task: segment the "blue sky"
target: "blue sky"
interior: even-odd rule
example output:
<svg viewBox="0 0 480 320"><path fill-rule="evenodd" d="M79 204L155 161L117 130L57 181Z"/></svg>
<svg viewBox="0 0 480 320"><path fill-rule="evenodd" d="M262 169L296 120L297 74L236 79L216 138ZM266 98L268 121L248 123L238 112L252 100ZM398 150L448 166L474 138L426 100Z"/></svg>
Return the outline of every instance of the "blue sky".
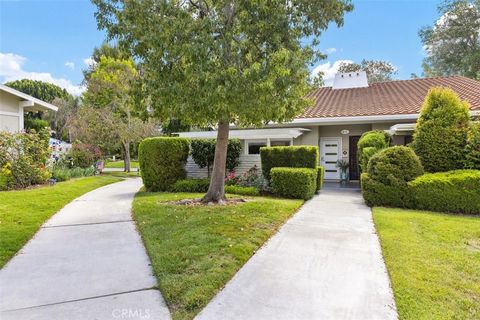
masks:
<svg viewBox="0 0 480 320"><path fill-rule="evenodd" d="M94 47L100 45L104 38L104 32L97 30L94 14L96 8L87 0L0 0L0 82L26 77L53 82L76 94L81 92L82 70ZM423 58L422 45L418 36L418 31L422 26L430 25L438 18L437 7L440 1L435 0L411 1L382 1L354 1L355 10L345 16L345 24L340 29L333 25L322 35L320 48L330 53L326 60L318 62L315 70L325 71L328 83L341 60L382 59L392 62L398 69L397 79L409 79L411 73L421 74L421 63Z"/></svg>

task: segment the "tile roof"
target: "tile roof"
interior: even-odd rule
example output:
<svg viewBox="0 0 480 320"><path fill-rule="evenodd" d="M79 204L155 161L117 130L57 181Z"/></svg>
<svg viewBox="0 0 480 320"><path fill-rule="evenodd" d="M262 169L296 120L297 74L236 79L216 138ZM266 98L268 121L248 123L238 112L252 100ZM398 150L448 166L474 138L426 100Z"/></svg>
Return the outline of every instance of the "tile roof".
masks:
<svg viewBox="0 0 480 320"><path fill-rule="evenodd" d="M306 109L299 118L349 117L354 116L392 115L409 114L419 113L421 107L424 99L429 89L433 87L447 87L457 92L462 100L467 100L471 106L471 110L480 110L480 81L475 80L460 76L452 76L448 77L439 77L407 80L391 81L372 84L368 87L362 88L340 89L333 90L332 87L323 87L315 90L306 96L314 99L314 105Z"/></svg>

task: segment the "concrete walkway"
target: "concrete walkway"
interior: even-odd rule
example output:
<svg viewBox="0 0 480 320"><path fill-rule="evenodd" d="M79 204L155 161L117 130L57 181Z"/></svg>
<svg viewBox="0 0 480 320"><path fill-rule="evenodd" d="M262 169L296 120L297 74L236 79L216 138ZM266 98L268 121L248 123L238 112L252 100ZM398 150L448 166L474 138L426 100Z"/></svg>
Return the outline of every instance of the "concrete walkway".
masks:
<svg viewBox="0 0 480 320"><path fill-rule="evenodd" d="M149 260L131 217L131 203L134 195L141 185L141 179L130 179L103 187L81 196L66 206L49 220L34 237L0 272L0 320L13 319L53 319L170 319L170 314L159 291L151 288L157 285L152 272Z"/></svg>
<svg viewBox="0 0 480 320"><path fill-rule="evenodd" d="M251 258L226 286L207 306L196 319L277 319L327 319L384 320L397 318L394 301L378 240L375 232L370 209L364 205L360 193L355 190L324 190L321 194L305 204L295 216L289 220L269 242Z"/></svg>

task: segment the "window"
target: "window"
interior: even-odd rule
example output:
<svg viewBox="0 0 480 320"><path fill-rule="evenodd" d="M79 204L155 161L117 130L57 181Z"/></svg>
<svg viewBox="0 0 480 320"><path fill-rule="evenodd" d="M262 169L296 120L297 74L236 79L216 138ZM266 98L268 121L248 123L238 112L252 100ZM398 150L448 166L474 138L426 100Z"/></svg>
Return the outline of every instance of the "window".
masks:
<svg viewBox="0 0 480 320"><path fill-rule="evenodd" d="M247 145L248 154L251 155L260 154L260 149L261 147L265 147L267 146L267 142L265 141L260 141L256 142L248 142Z"/></svg>
<svg viewBox="0 0 480 320"><path fill-rule="evenodd" d="M290 146L291 144L290 145L290 140L274 140L270 142L270 146L274 147L275 146Z"/></svg>

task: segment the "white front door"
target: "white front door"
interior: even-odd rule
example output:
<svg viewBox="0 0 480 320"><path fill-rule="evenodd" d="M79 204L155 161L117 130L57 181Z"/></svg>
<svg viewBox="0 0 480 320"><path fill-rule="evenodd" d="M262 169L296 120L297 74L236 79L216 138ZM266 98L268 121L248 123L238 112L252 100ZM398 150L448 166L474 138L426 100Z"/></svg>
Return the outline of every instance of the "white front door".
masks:
<svg viewBox="0 0 480 320"><path fill-rule="evenodd" d="M325 174L324 179L329 180L336 180L340 179L340 170L336 166L336 162L340 159L341 155L341 137L335 137L333 138L321 138L320 144L320 148L321 164L325 169Z"/></svg>

